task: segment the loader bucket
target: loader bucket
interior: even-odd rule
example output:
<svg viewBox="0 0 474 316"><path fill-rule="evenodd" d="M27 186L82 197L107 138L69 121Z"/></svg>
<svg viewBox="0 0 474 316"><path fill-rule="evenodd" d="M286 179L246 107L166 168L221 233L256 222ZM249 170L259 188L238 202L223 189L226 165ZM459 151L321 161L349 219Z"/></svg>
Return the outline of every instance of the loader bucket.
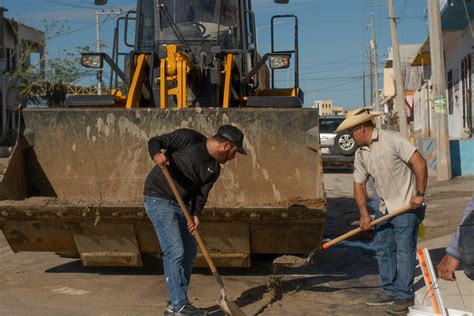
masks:
<svg viewBox="0 0 474 316"><path fill-rule="evenodd" d="M25 251L76 252L80 254L83 264L89 266L141 266L141 253L160 253L160 248L153 227L147 217L143 202L143 181L153 164L147 149L147 139L185 126L212 137L221 124L236 124L244 133L247 156L240 156L223 166L220 178L213 189L203 214L200 231L217 266L249 267L252 253L299 254L307 253L321 243L326 208L319 145L318 114L316 109L237 109L201 108L180 110L142 109L118 109L23 109L24 128L14 148L0 184L0 226L12 250L16 252ZM199 255L197 265L206 265Z"/></svg>

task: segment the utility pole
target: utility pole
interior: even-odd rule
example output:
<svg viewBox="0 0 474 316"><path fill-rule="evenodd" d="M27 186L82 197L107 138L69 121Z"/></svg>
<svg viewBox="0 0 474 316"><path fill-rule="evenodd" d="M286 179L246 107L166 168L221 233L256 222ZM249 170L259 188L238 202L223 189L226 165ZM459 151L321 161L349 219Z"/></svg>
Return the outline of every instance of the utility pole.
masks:
<svg viewBox="0 0 474 316"><path fill-rule="evenodd" d="M432 79L434 108L434 126L436 142L437 180L447 180L452 177L451 170L451 162L449 141L448 120L446 89L446 84L441 24L439 0L428 0L429 33L431 62Z"/></svg>
<svg viewBox="0 0 474 316"><path fill-rule="evenodd" d="M373 87L373 68L372 55L373 54L369 53L369 62L370 80L369 85L370 83L370 107L373 107Z"/></svg>
<svg viewBox="0 0 474 316"><path fill-rule="evenodd" d="M366 107L366 94L365 77L365 71L364 69L362 78L363 92L362 90L363 94L363 107Z"/></svg>
<svg viewBox="0 0 474 316"><path fill-rule="evenodd" d="M96 51L97 53L101 52L100 37L100 33L99 16L101 11L97 10L96 13ZM97 71L97 78L98 82L97 83L97 87L98 95L102 95L102 79L103 71L100 67Z"/></svg>
<svg viewBox="0 0 474 316"><path fill-rule="evenodd" d="M371 28L372 38L370 43L371 51L371 59L373 63L374 76L375 84L375 111L380 111L380 101L379 90L378 67L378 63L377 50L376 37L374 27L374 17L372 13L371 15L371 25L370 23ZM377 128L381 129L380 117L376 117L376 124Z"/></svg>
<svg viewBox="0 0 474 316"><path fill-rule="evenodd" d="M395 13L394 4L393 0L388 0L389 10L389 15L391 34L392 45L393 65L393 69L395 85L395 107L398 111L399 123L399 127L400 131L404 136L408 138L409 134L406 113L405 104L405 100L404 79L402 76L400 55L399 48Z"/></svg>

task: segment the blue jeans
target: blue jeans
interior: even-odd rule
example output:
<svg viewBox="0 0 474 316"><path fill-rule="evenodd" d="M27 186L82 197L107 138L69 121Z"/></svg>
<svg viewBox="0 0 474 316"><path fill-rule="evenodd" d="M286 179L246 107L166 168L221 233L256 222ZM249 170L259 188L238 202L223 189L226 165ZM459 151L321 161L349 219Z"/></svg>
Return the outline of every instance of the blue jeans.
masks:
<svg viewBox="0 0 474 316"><path fill-rule="evenodd" d="M375 227L374 246L378 262L380 276L382 289L388 294L399 299L411 299L414 297L413 286L416 262L416 255L418 226L424 218L426 206L417 209L409 211L382 222ZM384 214L376 210L375 219L381 218Z"/></svg>
<svg viewBox="0 0 474 316"><path fill-rule="evenodd" d="M169 200L150 196L145 196L145 207L148 215L155 229L163 252L163 258L164 272L166 279L166 286L171 303L175 310L178 310L189 302L187 292L191 276L193 263L197 253L197 249L195 239L188 229L186 220L177 202Z"/></svg>

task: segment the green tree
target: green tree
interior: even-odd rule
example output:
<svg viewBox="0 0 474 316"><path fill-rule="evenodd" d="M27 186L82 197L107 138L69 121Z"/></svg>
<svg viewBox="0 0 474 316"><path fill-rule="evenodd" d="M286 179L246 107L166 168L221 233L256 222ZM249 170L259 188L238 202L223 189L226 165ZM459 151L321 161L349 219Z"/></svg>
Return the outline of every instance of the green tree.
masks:
<svg viewBox="0 0 474 316"><path fill-rule="evenodd" d="M38 104L45 103L50 107L62 107L67 93L67 85L72 84L91 74L90 70L81 67L80 62L80 52L89 51L89 47L78 47L73 51L69 51L65 49L59 50L53 57L49 57L45 54L34 63L30 63L30 57L32 53L38 51L38 46L31 44L24 44L21 48L20 59L17 64L17 68L11 77L11 83L12 87L19 85L21 98L20 103L25 104L29 103ZM48 47L53 39L67 35L70 31L70 27L59 21L48 21L44 20L45 46Z"/></svg>

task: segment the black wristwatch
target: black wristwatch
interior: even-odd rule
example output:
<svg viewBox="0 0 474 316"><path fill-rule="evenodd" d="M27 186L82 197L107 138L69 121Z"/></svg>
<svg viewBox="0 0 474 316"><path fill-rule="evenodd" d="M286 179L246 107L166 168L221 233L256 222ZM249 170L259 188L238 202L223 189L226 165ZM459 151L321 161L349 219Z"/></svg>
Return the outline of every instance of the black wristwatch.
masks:
<svg viewBox="0 0 474 316"><path fill-rule="evenodd" d="M425 196L425 192L416 191L416 196L419 196L424 197Z"/></svg>

